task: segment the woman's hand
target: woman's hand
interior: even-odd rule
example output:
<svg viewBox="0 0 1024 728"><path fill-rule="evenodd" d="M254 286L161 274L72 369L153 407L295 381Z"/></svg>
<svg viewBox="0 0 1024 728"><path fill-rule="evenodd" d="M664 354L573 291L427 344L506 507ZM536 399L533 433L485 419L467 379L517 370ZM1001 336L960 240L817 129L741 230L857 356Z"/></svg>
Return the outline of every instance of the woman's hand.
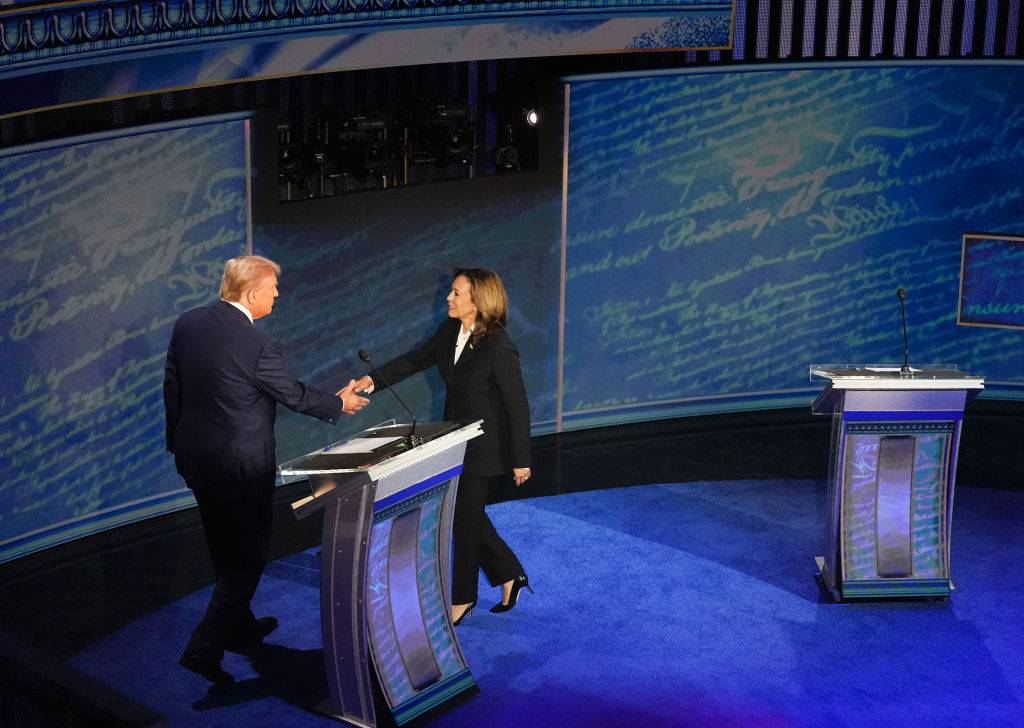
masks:
<svg viewBox="0 0 1024 728"><path fill-rule="evenodd" d="M517 487L523 484L531 475L531 468L514 468L513 472L515 483Z"/></svg>

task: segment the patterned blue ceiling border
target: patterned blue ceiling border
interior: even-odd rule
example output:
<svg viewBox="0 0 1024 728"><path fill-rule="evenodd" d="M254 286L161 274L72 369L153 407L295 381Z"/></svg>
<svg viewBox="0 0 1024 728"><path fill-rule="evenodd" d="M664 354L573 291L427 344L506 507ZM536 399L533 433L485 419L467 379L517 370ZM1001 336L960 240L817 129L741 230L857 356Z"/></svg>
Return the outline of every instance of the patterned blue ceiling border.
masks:
<svg viewBox="0 0 1024 728"><path fill-rule="evenodd" d="M0 13L0 75L37 72L41 67L57 67L102 61L111 56L233 40L278 37L299 33L368 32L413 25L418 27L469 23L516 22L552 24L599 22L610 17L643 16L668 16L691 13L701 16L731 17L733 0L520 0L514 3L485 0L114 0L106 2L71 3L24 8L16 6ZM729 41L727 31L724 40L719 32L713 40L720 48Z"/></svg>

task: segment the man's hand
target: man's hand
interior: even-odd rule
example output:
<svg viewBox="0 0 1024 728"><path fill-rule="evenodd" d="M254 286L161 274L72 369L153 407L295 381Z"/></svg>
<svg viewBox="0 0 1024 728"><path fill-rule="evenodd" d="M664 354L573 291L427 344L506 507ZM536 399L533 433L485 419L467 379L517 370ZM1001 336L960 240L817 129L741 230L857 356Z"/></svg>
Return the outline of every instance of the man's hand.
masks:
<svg viewBox="0 0 1024 728"><path fill-rule="evenodd" d="M360 396L355 392L359 391L357 382L354 380L350 380L349 384L345 387L337 392L335 395L342 399L344 406L343 412L350 415L354 414L369 403L369 399Z"/></svg>
<svg viewBox="0 0 1024 728"><path fill-rule="evenodd" d="M371 393L373 389L373 380L369 375L365 375L356 382L354 391L358 393L370 391Z"/></svg>

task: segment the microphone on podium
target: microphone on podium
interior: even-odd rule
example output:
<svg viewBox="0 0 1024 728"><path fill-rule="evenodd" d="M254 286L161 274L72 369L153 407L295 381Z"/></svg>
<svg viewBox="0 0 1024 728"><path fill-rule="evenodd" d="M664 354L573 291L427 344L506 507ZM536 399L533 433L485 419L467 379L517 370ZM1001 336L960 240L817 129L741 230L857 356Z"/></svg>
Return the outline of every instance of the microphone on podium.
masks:
<svg viewBox="0 0 1024 728"><path fill-rule="evenodd" d="M407 412L410 416L411 420L411 428L409 434L406 439L410 447L414 447L422 443L420 439L415 436L416 418L412 411L390 385L373 363L368 350L362 349L358 352L359 359L370 365L374 372L381 381L393 395L399 403Z"/></svg>
<svg viewBox="0 0 1024 728"><path fill-rule="evenodd" d="M905 349L905 355L903 364L900 370L900 376L911 376L911 370L909 366L909 348L906 321L904 301L906 295L906 290L901 286L897 291L897 295L900 301L904 339Z"/></svg>

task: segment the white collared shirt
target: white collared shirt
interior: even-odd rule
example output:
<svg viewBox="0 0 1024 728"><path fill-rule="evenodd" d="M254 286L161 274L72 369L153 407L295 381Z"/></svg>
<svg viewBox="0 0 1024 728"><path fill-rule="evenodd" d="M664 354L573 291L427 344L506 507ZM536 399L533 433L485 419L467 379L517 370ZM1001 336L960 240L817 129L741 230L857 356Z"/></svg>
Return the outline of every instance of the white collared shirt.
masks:
<svg viewBox="0 0 1024 728"><path fill-rule="evenodd" d="M454 362L457 363L462 352L473 331L472 326L468 331L464 331L460 326L460 331L458 335L456 345L454 357Z"/></svg>

